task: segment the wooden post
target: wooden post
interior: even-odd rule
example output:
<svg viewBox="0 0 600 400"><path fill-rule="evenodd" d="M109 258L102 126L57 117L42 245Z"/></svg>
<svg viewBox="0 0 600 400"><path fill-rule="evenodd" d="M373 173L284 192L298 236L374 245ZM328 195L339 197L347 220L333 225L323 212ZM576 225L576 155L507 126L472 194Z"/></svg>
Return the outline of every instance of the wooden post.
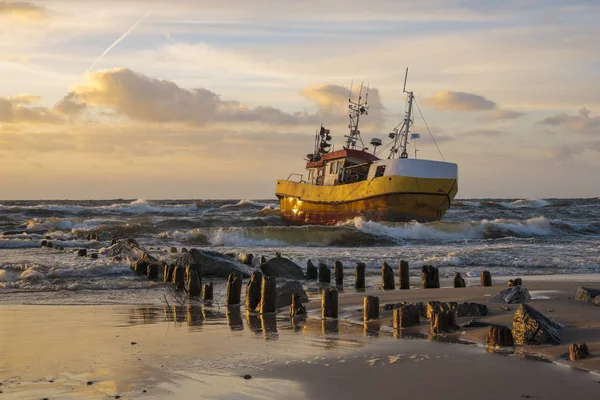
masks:
<svg viewBox="0 0 600 400"><path fill-rule="evenodd" d="M322 299L321 303L322 315L322 319L333 318L338 318L338 293L337 289L332 288L322 289Z"/></svg>
<svg viewBox="0 0 600 400"><path fill-rule="evenodd" d="M506 326L502 325L493 325L489 327L486 336L486 346L491 348L502 347L511 347L514 343L512 334L511 329Z"/></svg>
<svg viewBox="0 0 600 400"><path fill-rule="evenodd" d="M211 281L209 284L205 284L203 288L202 299L206 302L212 302L213 298L213 284Z"/></svg>
<svg viewBox="0 0 600 400"><path fill-rule="evenodd" d="M364 263L360 262L356 264L355 277L355 288L358 290L365 290L365 272L366 266Z"/></svg>
<svg viewBox="0 0 600 400"><path fill-rule="evenodd" d="M489 287L492 286L492 279L491 275L489 271L482 271L480 274L480 276L481 286L485 287Z"/></svg>
<svg viewBox="0 0 600 400"><path fill-rule="evenodd" d="M392 269L385 261L382 265L382 289L385 290L393 290L395 289L395 285L394 274Z"/></svg>
<svg viewBox="0 0 600 400"><path fill-rule="evenodd" d="M190 265L189 264L186 268L187 293L189 297L197 297L201 295L202 291L201 277L198 269Z"/></svg>
<svg viewBox="0 0 600 400"><path fill-rule="evenodd" d="M261 315L262 314L275 312L276 298L276 278L268 276L263 276L262 280L260 305L259 306Z"/></svg>
<svg viewBox="0 0 600 400"><path fill-rule="evenodd" d="M456 314L451 310L446 311L442 311L436 314L433 314L430 321L430 333L435 334L449 332L457 327L456 322Z"/></svg>
<svg viewBox="0 0 600 400"><path fill-rule="evenodd" d="M585 343L581 343L579 344L571 344L569 347L569 360L573 361L582 359L587 358L590 354L589 350L586 344Z"/></svg>
<svg viewBox="0 0 600 400"><path fill-rule="evenodd" d="M508 285L510 287L518 286L522 286L522 280L521 278L517 278L513 280L509 280Z"/></svg>
<svg viewBox="0 0 600 400"><path fill-rule="evenodd" d="M409 327L420 323L419 316L419 311L417 307L411 304L399 307L398 307L393 310L393 325L396 330L403 328Z"/></svg>
<svg viewBox="0 0 600 400"><path fill-rule="evenodd" d="M379 298L375 296L364 296L364 322L379 318Z"/></svg>
<svg viewBox="0 0 600 400"><path fill-rule="evenodd" d="M334 270L336 286L343 286L343 278L344 274L343 267L343 263L340 261L335 261L334 266Z"/></svg>
<svg viewBox="0 0 600 400"><path fill-rule="evenodd" d="M235 273L231 273L228 277L226 292L226 306L236 305L240 305L241 292L242 280Z"/></svg>
<svg viewBox="0 0 600 400"><path fill-rule="evenodd" d="M174 269L173 276L173 281L176 290L183 290L185 286L185 268L182 266L178 266Z"/></svg>
<svg viewBox="0 0 600 400"><path fill-rule="evenodd" d="M164 282L172 282L173 278L173 274L175 267L175 265L173 264L167 264L165 267L163 276Z"/></svg>
<svg viewBox="0 0 600 400"><path fill-rule="evenodd" d="M263 256L261 256L259 260L259 265L261 265L267 262L266 258Z"/></svg>
<svg viewBox="0 0 600 400"><path fill-rule="evenodd" d="M430 265L428 266L426 265L422 267L422 289L431 288L440 288L439 281L439 272L438 268L436 268Z"/></svg>
<svg viewBox="0 0 600 400"><path fill-rule="evenodd" d="M155 262L148 265L146 271L147 279L151 280L155 280L158 278L159 270L159 264Z"/></svg>
<svg viewBox="0 0 600 400"><path fill-rule="evenodd" d="M320 283L325 283L330 284L331 282L331 272L327 265L323 263L319 263L318 268L318 279Z"/></svg>
<svg viewBox="0 0 600 400"><path fill-rule="evenodd" d="M307 266L306 275L307 279L311 280L315 280L318 279L318 271L317 267L311 262L310 258L307 262Z"/></svg>
<svg viewBox="0 0 600 400"><path fill-rule="evenodd" d="M459 272L457 272L455 273L454 282L454 288L462 288L466 287L466 284L464 280Z"/></svg>
<svg viewBox="0 0 600 400"><path fill-rule="evenodd" d="M410 289L409 272L409 264L407 261L401 260L399 264L399 289L403 290Z"/></svg>
<svg viewBox="0 0 600 400"><path fill-rule="evenodd" d="M305 306L301 304L300 298L298 294L294 292L293 294L292 292L292 302L290 308L290 316L305 315L306 315L306 310Z"/></svg>
<svg viewBox="0 0 600 400"><path fill-rule="evenodd" d="M255 311L259 305L261 300L261 289L263 274L258 271L254 271L251 276L246 289L246 297L245 301L246 305L246 311Z"/></svg>

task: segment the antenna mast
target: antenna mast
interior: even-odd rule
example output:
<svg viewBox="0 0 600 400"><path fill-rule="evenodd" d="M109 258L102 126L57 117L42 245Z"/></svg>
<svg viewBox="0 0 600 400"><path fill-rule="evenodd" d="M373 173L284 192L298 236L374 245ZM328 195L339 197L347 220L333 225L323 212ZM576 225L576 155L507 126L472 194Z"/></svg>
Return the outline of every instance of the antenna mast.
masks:
<svg viewBox="0 0 600 400"><path fill-rule="evenodd" d="M363 83L361 83L357 101L352 101L352 82L349 97L349 117L350 121L349 126L349 135L344 135L347 139L344 147L347 149L352 149L356 148L356 142L359 140L364 149L364 144L360 135L359 126L359 120L361 115L368 115L368 86L366 93L364 102L362 102L362 97Z"/></svg>
<svg viewBox="0 0 600 400"><path fill-rule="evenodd" d="M392 159L397 157L399 151L401 150L400 158L408 158L407 146L408 144L409 130L413 123L412 118L412 107L414 96L412 91L406 91L406 87L408 72L408 68L406 68L403 92L408 94L407 99L407 103L404 120L400 129L395 128L393 133L389 135L394 138L394 143L390 151L390 154L388 158Z"/></svg>

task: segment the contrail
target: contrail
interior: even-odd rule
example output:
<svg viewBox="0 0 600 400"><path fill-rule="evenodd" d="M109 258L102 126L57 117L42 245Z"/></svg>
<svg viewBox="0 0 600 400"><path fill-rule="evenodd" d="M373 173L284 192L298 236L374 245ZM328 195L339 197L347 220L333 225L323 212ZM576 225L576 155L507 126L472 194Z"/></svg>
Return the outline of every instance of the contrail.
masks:
<svg viewBox="0 0 600 400"><path fill-rule="evenodd" d="M137 21L121 36L108 47L94 62L88 69L88 71L94 68L97 63L112 49L118 44L126 38L137 26L149 16L152 10L149 10L144 16Z"/></svg>

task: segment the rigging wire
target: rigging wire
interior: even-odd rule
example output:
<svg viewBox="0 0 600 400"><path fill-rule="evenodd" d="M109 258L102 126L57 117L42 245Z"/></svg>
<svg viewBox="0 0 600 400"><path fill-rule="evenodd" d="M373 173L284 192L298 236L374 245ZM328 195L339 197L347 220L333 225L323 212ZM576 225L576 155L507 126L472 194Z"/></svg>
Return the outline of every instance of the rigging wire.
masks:
<svg viewBox="0 0 600 400"><path fill-rule="evenodd" d="M417 97L413 97L414 100L418 110L431 137L443 161L445 162L444 156L443 155L431 131L421 111L417 101L416 98Z"/></svg>

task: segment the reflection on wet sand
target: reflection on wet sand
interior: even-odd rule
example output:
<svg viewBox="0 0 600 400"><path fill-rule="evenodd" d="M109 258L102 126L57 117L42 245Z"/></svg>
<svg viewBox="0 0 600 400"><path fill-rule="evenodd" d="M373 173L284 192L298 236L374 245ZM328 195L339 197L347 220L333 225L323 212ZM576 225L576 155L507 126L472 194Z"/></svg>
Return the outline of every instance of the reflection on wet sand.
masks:
<svg viewBox="0 0 600 400"><path fill-rule="evenodd" d="M300 315L290 316L290 323L293 331L296 332L301 332L306 322L307 318L305 314L304 315Z"/></svg>
<svg viewBox="0 0 600 400"><path fill-rule="evenodd" d="M205 318L204 313L203 307L190 305L187 305L187 325L191 327L197 327L202 325Z"/></svg>
<svg viewBox="0 0 600 400"><path fill-rule="evenodd" d="M381 322L379 321L370 321L364 323L363 331L365 337L379 337L380 332L381 328Z"/></svg>
<svg viewBox="0 0 600 400"><path fill-rule="evenodd" d="M228 307L226 311L226 316L228 325L232 331L240 331L244 329L240 309L239 307Z"/></svg>
<svg viewBox="0 0 600 400"><path fill-rule="evenodd" d="M336 319L322 319L321 322L321 331L323 336L326 336L330 334L339 334L339 321Z"/></svg>
<svg viewBox="0 0 600 400"><path fill-rule="evenodd" d="M261 324L263 335L266 340L274 340L278 338L277 325L277 317L275 313L268 313L266 314L261 314L260 316Z"/></svg>
<svg viewBox="0 0 600 400"><path fill-rule="evenodd" d="M248 326L252 332L258 334L262 332L262 326L260 318L258 314L249 312L247 313L246 314L246 319Z"/></svg>

